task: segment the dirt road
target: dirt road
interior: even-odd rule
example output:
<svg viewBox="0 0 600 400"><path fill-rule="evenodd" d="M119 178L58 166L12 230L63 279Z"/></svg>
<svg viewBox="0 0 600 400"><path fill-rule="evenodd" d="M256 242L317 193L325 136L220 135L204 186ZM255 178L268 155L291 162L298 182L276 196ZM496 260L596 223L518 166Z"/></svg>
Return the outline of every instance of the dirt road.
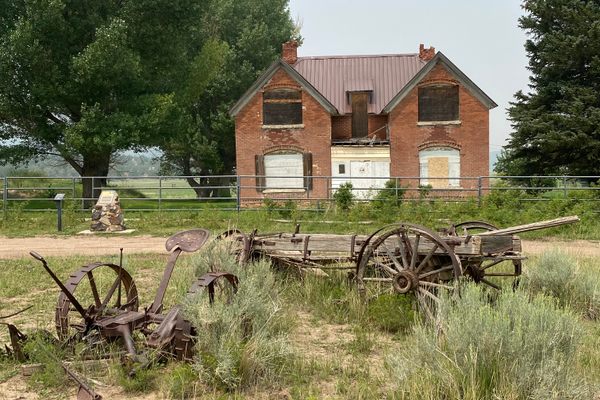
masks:
<svg viewBox="0 0 600 400"><path fill-rule="evenodd" d="M120 235L110 236L97 236L87 235L85 236L57 237L42 236L26 238L12 238L0 237L0 259L6 259L28 257L29 251L34 250L44 256L94 255L117 255L122 247L127 254L139 253L166 253L165 246L166 238L146 236L124 236Z"/></svg>
<svg viewBox="0 0 600 400"><path fill-rule="evenodd" d="M4 259L28 257L29 251L34 250L45 256L94 255L116 255L121 247L129 254L140 253L166 253L164 245L167 238L147 236L85 236L57 237L42 236L27 238L12 238L0 237L0 259ZM537 255L553 249L559 249L568 253L588 257L595 257L600 256L600 241L577 240L571 241L559 240L537 241L524 240L523 245L524 254Z"/></svg>

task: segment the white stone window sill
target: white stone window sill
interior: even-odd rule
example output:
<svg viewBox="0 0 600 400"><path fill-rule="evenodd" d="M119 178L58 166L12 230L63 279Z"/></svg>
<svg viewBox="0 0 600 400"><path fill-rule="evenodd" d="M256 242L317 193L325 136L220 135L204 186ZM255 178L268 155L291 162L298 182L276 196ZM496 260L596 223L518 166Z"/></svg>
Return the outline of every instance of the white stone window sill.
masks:
<svg viewBox="0 0 600 400"><path fill-rule="evenodd" d="M293 124L289 125L262 125L262 129L302 129L304 128L304 124Z"/></svg>
<svg viewBox="0 0 600 400"><path fill-rule="evenodd" d="M267 189L263 190L263 193L304 193L306 190L303 188L290 188L288 189Z"/></svg>
<svg viewBox="0 0 600 400"><path fill-rule="evenodd" d="M417 122L417 126L425 126L444 125L461 125L462 121L460 120L454 120L452 121L419 121Z"/></svg>

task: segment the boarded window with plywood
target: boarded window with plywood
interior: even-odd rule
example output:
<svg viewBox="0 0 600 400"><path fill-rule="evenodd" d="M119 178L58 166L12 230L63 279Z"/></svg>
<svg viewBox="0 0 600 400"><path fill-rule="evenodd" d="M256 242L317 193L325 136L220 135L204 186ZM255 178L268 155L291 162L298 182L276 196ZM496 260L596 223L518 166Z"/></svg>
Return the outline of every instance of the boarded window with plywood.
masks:
<svg viewBox="0 0 600 400"><path fill-rule="evenodd" d="M256 169L256 185L258 191L268 190L271 192L284 192L297 189L304 190L312 190L312 153L308 152L304 153L291 150L283 150L261 155L255 155Z"/></svg>
<svg viewBox="0 0 600 400"><path fill-rule="evenodd" d="M263 94L263 125L302 125L302 94L300 90L285 88L267 90Z"/></svg>
<svg viewBox="0 0 600 400"><path fill-rule="evenodd" d="M459 120L459 90L457 85L441 85L439 86L427 86L418 88L418 106L419 122L450 121L454 121Z"/></svg>
<svg viewBox="0 0 600 400"><path fill-rule="evenodd" d="M367 137L368 131L368 108L369 92L351 92L352 114L352 138L362 138Z"/></svg>
<svg viewBox="0 0 600 400"><path fill-rule="evenodd" d="M429 185L434 188L460 187L460 152L456 149L444 147L432 147L419 152L420 170L420 185Z"/></svg>

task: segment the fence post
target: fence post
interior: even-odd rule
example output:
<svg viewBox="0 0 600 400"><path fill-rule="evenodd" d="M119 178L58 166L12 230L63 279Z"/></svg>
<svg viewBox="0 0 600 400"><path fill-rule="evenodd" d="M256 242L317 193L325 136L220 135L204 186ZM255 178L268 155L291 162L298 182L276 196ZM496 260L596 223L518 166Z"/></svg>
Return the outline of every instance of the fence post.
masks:
<svg viewBox="0 0 600 400"><path fill-rule="evenodd" d="M399 181L397 176L395 179L395 201L397 207L399 203L398 195L398 191Z"/></svg>
<svg viewBox="0 0 600 400"><path fill-rule="evenodd" d="M241 206L241 187L240 176L238 175L236 175L236 208L238 213L240 212Z"/></svg>
<svg viewBox="0 0 600 400"><path fill-rule="evenodd" d="M482 193L483 181L483 177L479 176L478 179L478 189L477 187L478 195L478 207L481 207L482 199Z"/></svg>
<svg viewBox="0 0 600 400"><path fill-rule="evenodd" d="M566 176L564 176L562 177L563 189L563 193L565 200L568 196L567 195L567 180Z"/></svg>
<svg viewBox="0 0 600 400"><path fill-rule="evenodd" d="M7 217L7 212L8 192L8 177L4 177L3 180L3 209L4 219L8 218Z"/></svg>
<svg viewBox="0 0 600 400"><path fill-rule="evenodd" d="M159 184L158 201L158 207L159 211L161 210L162 196L162 176L159 176Z"/></svg>

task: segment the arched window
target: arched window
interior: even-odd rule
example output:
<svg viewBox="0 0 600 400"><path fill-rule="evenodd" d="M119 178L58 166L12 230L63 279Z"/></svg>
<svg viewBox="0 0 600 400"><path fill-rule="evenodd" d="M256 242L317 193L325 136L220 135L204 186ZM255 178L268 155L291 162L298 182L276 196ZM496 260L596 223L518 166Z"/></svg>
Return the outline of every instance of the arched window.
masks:
<svg viewBox="0 0 600 400"><path fill-rule="evenodd" d="M269 89L263 93L263 125L270 126L279 126L302 125L302 94L300 90L288 88Z"/></svg>
<svg viewBox="0 0 600 400"><path fill-rule="evenodd" d="M420 172L420 185L430 185L434 188L456 187L460 187L460 153L457 149L446 147L430 147L419 152Z"/></svg>
<svg viewBox="0 0 600 400"><path fill-rule="evenodd" d="M272 192L283 191L287 191L290 189L297 189L310 190L312 185L312 154L298 151L289 149L291 150L280 150L261 155L256 155L256 164L257 186L258 191L267 190Z"/></svg>

